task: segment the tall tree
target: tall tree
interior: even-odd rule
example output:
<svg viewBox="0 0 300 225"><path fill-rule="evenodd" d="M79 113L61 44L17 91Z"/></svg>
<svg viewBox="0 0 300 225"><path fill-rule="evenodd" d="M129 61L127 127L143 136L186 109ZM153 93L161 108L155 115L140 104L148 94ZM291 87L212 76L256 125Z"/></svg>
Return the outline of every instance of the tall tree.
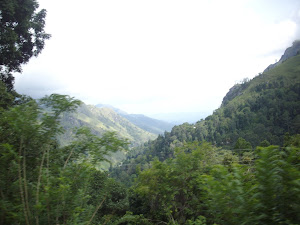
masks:
<svg viewBox="0 0 300 225"><path fill-rule="evenodd" d="M37 11L39 5L36 0L1 0L0 3L0 79L6 84L8 91L12 91L14 82L13 72L22 72L21 65L27 63L31 57L39 55L44 47L45 40L50 38L49 34L45 33L44 29L45 25L46 10L44 9Z"/></svg>

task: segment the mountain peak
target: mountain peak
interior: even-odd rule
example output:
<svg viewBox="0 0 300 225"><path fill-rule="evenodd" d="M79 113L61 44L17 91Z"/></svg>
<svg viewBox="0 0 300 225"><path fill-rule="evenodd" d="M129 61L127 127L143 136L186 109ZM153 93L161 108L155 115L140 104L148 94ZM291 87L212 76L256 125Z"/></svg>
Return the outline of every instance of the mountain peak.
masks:
<svg viewBox="0 0 300 225"><path fill-rule="evenodd" d="M109 108L116 112L117 113L121 115L127 115L128 113L122 110L108 104L96 104L98 105L94 105L98 108Z"/></svg>
<svg viewBox="0 0 300 225"><path fill-rule="evenodd" d="M292 46L286 49L284 53L281 57L279 61L276 63L269 65L264 71L264 72L268 71L273 68L282 63L291 57L298 55L300 52L300 40L295 40L292 45Z"/></svg>

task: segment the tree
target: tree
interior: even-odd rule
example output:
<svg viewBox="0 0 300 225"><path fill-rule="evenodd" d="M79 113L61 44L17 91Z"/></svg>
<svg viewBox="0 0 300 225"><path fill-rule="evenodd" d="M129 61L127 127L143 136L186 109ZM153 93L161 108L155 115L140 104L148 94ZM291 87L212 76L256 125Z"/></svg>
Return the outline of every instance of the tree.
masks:
<svg viewBox="0 0 300 225"><path fill-rule="evenodd" d="M106 195L100 195L95 202L96 194L88 195L99 192L97 185L91 186L94 181L99 181L99 172L96 168L97 164L106 160L106 156L127 146L127 141L119 139L114 132L105 133L102 137L97 137L85 128L79 128L76 133L76 138L70 145L62 147L58 145L56 137L63 131L60 123L61 113L74 111L81 102L68 96L53 94L38 101L33 100L0 111L0 224L53 224L91 224L96 219L95 215L101 207L105 206L110 209L117 209L116 213L122 212L125 207L125 194L117 196L116 192L121 193L122 188L111 181L108 184L110 192Z"/></svg>
<svg viewBox="0 0 300 225"><path fill-rule="evenodd" d="M39 55L44 47L45 40L50 38L49 34L45 33L44 29L45 25L46 10L44 9L37 12L39 5L36 0L1 0L0 3L0 72L0 78L6 85L9 92L13 89L14 78L12 74L14 72L22 72L21 65L27 63L31 57Z"/></svg>
<svg viewBox="0 0 300 225"><path fill-rule="evenodd" d="M240 139L239 137L235 144L234 149L239 150L251 150L252 148L251 144L244 139L240 137Z"/></svg>
<svg viewBox="0 0 300 225"><path fill-rule="evenodd" d="M152 168L141 172L133 189L136 195L131 195L131 208L135 214L139 214L141 211L149 219L162 222L163 221L170 221L173 225L175 221L182 225L188 220L192 220L202 215L203 209L202 201L203 195L202 184L203 182L202 175L207 173L215 164L220 163L220 159L217 155L217 149L206 142L201 143L197 142L185 143L182 147L176 148L175 154L175 158L161 162L157 160L152 162Z"/></svg>

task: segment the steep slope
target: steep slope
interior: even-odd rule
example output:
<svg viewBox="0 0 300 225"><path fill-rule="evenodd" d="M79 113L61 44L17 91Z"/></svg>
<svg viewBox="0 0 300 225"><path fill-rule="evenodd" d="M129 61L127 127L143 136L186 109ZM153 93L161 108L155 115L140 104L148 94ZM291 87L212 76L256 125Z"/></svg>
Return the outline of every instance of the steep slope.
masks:
<svg viewBox="0 0 300 225"><path fill-rule="evenodd" d="M283 63L251 80L238 85L231 89L224 99L221 107L203 121L197 122L195 125L176 127L172 130L171 135L175 133L175 136L181 136L180 141L187 139L196 140L207 140L219 146L225 146L232 147L238 137L242 137L249 141L254 146L266 139L273 144L283 144L283 135L287 132L295 134L300 132L300 95L300 54L287 60ZM178 133L180 129L182 134Z"/></svg>
<svg viewBox="0 0 300 225"><path fill-rule="evenodd" d="M73 128L78 127L85 126L90 128L94 134L99 135L103 134L106 131L113 131L117 133L121 137L126 138L130 141L132 146L136 146L141 144L156 137L156 135L148 132L136 126L129 121L118 114L113 110L109 108L99 108L90 105L82 104L75 113L64 114L62 118L62 126L65 128L66 132L60 139L62 144L67 143L71 138L73 132Z"/></svg>
<svg viewBox="0 0 300 225"><path fill-rule="evenodd" d="M146 143L143 148L138 150L138 152L144 152L144 158L157 157L162 160L173 156L175 147L182 145L183 142L192 141L208 141L216 145L225 148L231 149L240 136L250 142L252 146L256 146L261 142L266 140L275 145L282 145L284 140L284 136L288 131L291 135L300 133L300 54L290 58L268 71L254 78L250 81L245 81L241 84L234 86L224 98L222 106L204 120L199 121L194 124L190 124L186 123L175 127L171 131L159 136L156 140Z"/></svg>
<svg viewBox="0 0 300 225"><path fill-rule="evenodd" d="M284 53L281 57L279 61L276 63L270 65L263 71L266 72L270 70L270 69L274 68L284 62L288 59L299 54L300 52L300 40L297 40L293 42L292 46L286 49Z"/></svg>
<svg viewBox="0 0 300 225"><path fill-rule="evenodd" d="M300 54L289 59L270 70L256 77L250 81L246 81L233 87L224 98L221 107L205 119L193 124L185 123L178 126L174 126L171 132L167 132L163 135L159 135L157 139L147 142L141 147L135 149L128 155L126 160L118 167L111 170L111 175L126 184L130 186L139 170L147 169L151 166L150 162L155 158L163 161L174 156L175 148L182 146L185 142L202 141L207 141L225 149L232 149L239 137L246 139L254 147L258 145L265 140L274 145L282 145L287 132L291 135L300 134Z"/></svg>

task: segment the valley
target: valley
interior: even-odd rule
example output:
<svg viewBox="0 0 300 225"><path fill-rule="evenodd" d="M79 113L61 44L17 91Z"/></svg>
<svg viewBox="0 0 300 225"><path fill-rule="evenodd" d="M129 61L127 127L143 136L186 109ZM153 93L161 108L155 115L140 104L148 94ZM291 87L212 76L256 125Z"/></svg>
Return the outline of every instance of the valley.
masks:
<svg viewBox="0 0 300 225"><path fill-rule="evenodd" d="M42 1L41 8L36 0L1 0L0 8L0 225L22 224L29 225L100 225L259 225L294 225L300 223L300 40L296 40L284 51L280 59L266 68L263 72L239 82L233 82L234 77L241 79L239 73L249 73L260 66L254 64L271 58L292 38L298 38L300 12L293 1L278 2L254 1L236 2L207 1L185 3L174 1L129 2L125 1L93 1L88 4L65 0L58 5L52 1ZM49 30L54 29L53 41L41 56L46 41L52 36L45 31L46 10L44 4L52 9ZM222 90L229 88L216 110L210 113L208 105L216 102ZM120 110L119 106L131 112L135 109L146 114L133 114ZM42 59L25 66L31 58L37 56ZM22 93L17 91L15 81L23 86ZM27 79L18 77L24 68ZM80 98L96 104L85 104ZM107 105L100 102L113 102L117 104ZM56 24L55 18L63 18ZM274 43L279 45L273 51ZM79 99L70 95L74 93Z"/></svg>

